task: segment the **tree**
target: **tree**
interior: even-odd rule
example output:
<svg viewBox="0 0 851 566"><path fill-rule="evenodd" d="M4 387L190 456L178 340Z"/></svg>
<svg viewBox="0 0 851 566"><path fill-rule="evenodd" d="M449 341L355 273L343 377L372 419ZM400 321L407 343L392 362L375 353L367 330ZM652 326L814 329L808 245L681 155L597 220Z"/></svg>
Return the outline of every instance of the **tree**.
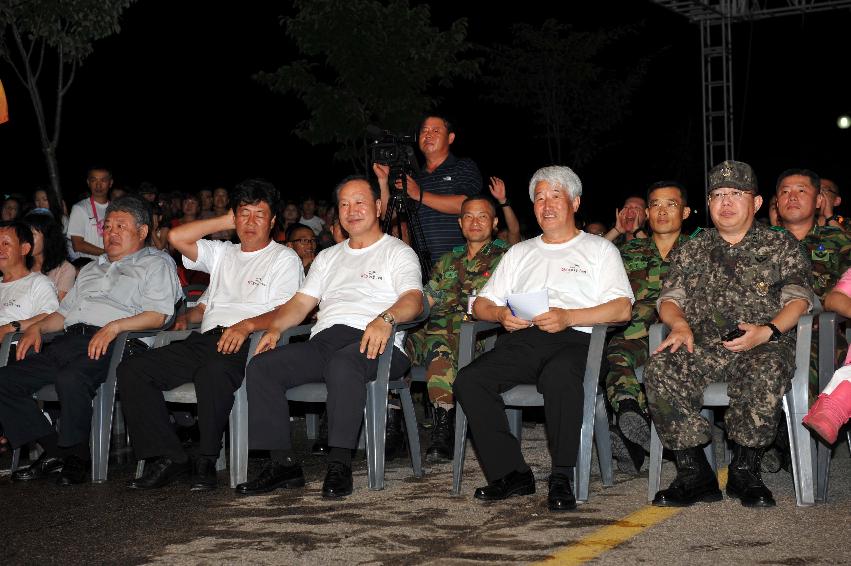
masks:
<svg viewBox="0 0 851 566"><path fill-rule="evenodd" d="M546 139L551 163L562 163L565 156L571 165L578 166L588 162L600 148L602 135L620 121L626 113L630 96L644 75L645 61L630 62L628 69L605 68L599 63L608 48L633 30L626 27L588 32L575 31L568 25L549 18L539 28L523 23L513 26L513 42L492 48L487 82L492 85L494 101L528 110Z"/></svg>
<svg viewBox="0 0 851 566"><path fill-rule="evenodd" d="M42 149L45 156L50 184L60 203L62 198L58 169L57 155L64 98L74 81L77 69L92 51L94 41L119 32L119 17L134 0L3 0L0 4L0 59L9 64L17 77L26 88L32 103L41 138ZM52 116L47 111L52 105Z"/></svg>
<svg viewBox="0 0 851 566"><path fill-rule="evenodd" d="M451 87L453 78L470 78L478 74L478 60L463 57L472 47L466 40L466 19L460 19L452 23L448 30L442 31L431 25L428 5L411 6L406 0L296 0L296 16L283 20L288 34L304 57L271 73L261 72L255 77L275 92L297 95L308 108L310 116L297 126L294 133L313 145L330 143L339 146L334 158L350 161L356 169L362 169L358 161L364 154L364 136L367 125L376 125L396 133L404 132L423 113L432 109L439 101L434 92L435 87Z"/></svg>

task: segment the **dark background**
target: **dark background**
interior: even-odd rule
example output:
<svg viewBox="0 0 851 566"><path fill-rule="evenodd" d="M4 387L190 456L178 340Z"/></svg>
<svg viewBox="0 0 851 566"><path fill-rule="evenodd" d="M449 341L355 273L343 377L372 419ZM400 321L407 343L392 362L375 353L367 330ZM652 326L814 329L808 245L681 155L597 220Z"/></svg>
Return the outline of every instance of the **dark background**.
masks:
<svg viewBox="0 0 851 566"><path fill-rule="evenodd" d="M100 162L113 168L117 182L133 187L145 179L165 190L195 191L205 185L228 185L256 175L271 179L290 199L309 194L326 199L337 179L351 172L347 164L332 161L333 147L311 147L290 133L307 112L298 99L274 94L251 78L258 70L272 71L298 55L280 25L280 17L292 13L288 3L240 5L142 0L125 11L122 33L97 43L66 99L59 155L63 188L69 206L83 189L87 165ZM456 2L432 3L433 22L443 29L459 16L469 18L469 40L483 46L508 41L512 22L539 23L552 16L583 30L622 24L641 24L638 37L622 45L625 52L653 54L647 75L631 103L629 116L606 138L607 147L578 172L584 183L583 213L611 224L615 209L629 193L643 193L649 183L664 178L684 181L700 214L692 223L703 223L703 172L699 27L647 1L621 2L570 2L568 8L527 1L520 9L483 9L483 5ZM844 79L851 61L851 13L845 10L734 24L735 157L753 164L763 190L771 191L778 172L789 167L809 167L847 187L851 131L836 128L836 117L851 110L851 88ZM503 176L521 215L531 217L526 185L534 170L548 163L545 141L534 136L532 125L515 111L489 102L483 84L458 82L441 107L457 118L458 132L454 153L476 159L484 176ZM28 194L47 178L29 99L7 66L0 71L9 99L11 121L0 127L0 192Z"/></svg>

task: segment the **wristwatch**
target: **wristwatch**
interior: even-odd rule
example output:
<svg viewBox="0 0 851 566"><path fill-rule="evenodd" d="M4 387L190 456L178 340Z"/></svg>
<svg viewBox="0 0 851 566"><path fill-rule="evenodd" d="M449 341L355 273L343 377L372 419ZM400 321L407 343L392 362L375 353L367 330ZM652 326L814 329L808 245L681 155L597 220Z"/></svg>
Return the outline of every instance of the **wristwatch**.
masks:
<svg viewBox="0 0 851 566"><path fill-rule="evenodd" d="M774 342L779 340L783 334L773 323L768 322L764 325L768 327L773 331L769 339L769 342Z"/></svg>
<svg viewBox="0 0 851 566"><path fill-rule="evenodd" d="M20 332L21 328L21 325L19 321L12 321L8 323L13 327L14 332Z"/></svg>
<svg viewBox="0 0 851 566"><path fill-rule="evenodd" d="M395 318L389 311L385 311L379 315L379 317L392 326L395 325Z"/></svg>
<svg viewBox="0 0 851 566"><path fill-rule="evenodd" d="M505 207L510 206L510 201L511 200L507 199L502 203L499 203L500 208L501 207Z"/></svg>

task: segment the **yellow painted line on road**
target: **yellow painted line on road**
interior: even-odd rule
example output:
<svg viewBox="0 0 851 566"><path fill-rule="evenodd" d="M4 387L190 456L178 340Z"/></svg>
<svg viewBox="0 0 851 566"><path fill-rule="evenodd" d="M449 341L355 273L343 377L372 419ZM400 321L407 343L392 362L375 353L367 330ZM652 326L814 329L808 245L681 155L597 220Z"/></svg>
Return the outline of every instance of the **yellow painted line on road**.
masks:
<svg viewBox="0 0 851 566"><path fill-rule="evenodd" d="M549 566L582 564L596 558L653 526L681 512L687 508L679 507L657 507L648 505L622 518L611 525L598 529L574 543L561 549L545 560L539 563ZM719 486L724 489L727 479L727 467L718 471Z"/></svg>

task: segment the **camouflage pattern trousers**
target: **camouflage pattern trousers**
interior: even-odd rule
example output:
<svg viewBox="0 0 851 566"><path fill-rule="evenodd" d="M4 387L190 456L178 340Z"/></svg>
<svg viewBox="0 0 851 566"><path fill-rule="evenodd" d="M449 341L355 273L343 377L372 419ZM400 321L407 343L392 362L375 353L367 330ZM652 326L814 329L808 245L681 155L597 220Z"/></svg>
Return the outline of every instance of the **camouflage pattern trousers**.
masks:
<svg viewBox="0 0 851 566"><path fill-rule="evenodd" d="M452 405L454 401L452 387L457 371L457 360L459 333L429 333L424 328L408 335L406 349L410 357L412 365L426 366L427 389L430 401L435 405L440 404Z"/></svg>
<svg viewBox="0 0 851 566"><path fill-rule="evenodd" d="M647 411L647 404L643 389L636 376L636 369L646 364L648 358L649 338L626 339L622 336L614 336L609 342L606 353L609 368L606 378L606 389L608 400L616 413L621 400L632 399L636 400L642 410Z"/></svg>
<svg viewBox="0 0 851 566"><path fill-rule="evenodd" d="M696 343L692 354L682 347L675 353L667 351L651 356L645 367L644 380L651 416L664 446L669 449L680 450L705 444L711 440L710 424L700 415L704 386L714 382L727 382L730 404L725 416L727 436L739 445L754 447L767 446L774 440L782 406L782 397L790 385L794 370L794 347L785 340L760 345L747 352L737 353L726 350L719 342L714 344Z"/></svg>

